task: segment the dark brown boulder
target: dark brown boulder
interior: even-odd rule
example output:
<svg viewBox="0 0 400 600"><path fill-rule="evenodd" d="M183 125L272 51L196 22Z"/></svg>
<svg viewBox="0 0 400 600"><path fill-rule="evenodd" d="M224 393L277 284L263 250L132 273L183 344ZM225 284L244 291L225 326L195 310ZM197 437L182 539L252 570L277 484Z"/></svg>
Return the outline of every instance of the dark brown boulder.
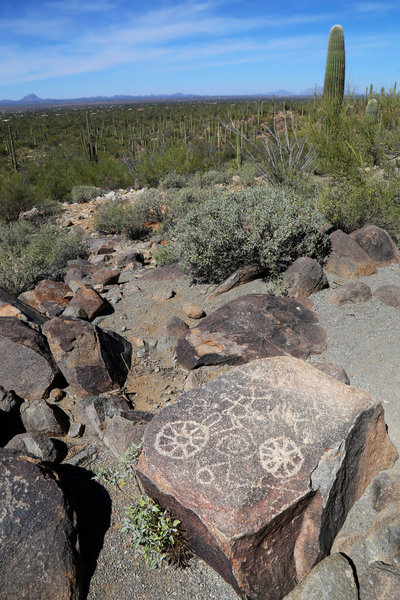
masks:
<svg viewBox="0 0 400 600"><path fill-rule="evenodd" d="M337 305L342 305L348 303L359 303L369 301L372 297L372 293L370 287L364 283L359 281L351 281L344 285L335 289L329 296L328 301Z"/></svg>
<svg viewBox="0 0 400 600"><path fill-rule="evenodd" d="M51 301L62 308L66 307L72 297L72 291L67 283L49 280L41 280L33 290L26 291L19 295L19 300L23 301L42 313L46 313L46 306L42 304L47 301Z"/></svg>
<svg viewBox="0 0 400 600"><path fill-rule="evenodd" d="M192 369L200 366L224 363L235 364L242 364L258 358L288 355L306 359L311 353L322 353L326 347L325 341L326 337L325 331L317 324L319 318L310 309L314 304L308 299L296 300L277 297L267 294L250 294L232 300L204 318L198 326L190 329L178 342L177 355L180 364L187 369Z"/></svg>
<svg viewBox="0 0 400 600"><path fill-rule="evenodd" d="M392 467L398 455L387 434L382 405L375 402L368 393L345 385L302 361L291 357L277 357L256 361L236 368L212 382L186 393L156 416L146 428L142 454L136 471L145 491L182 522L182 527L197 553L213 566L241 595L257 600L281 600L316 563L329 553L333 541L353 503L360 498L368 484L380 470Z"/></svg>
<svg viewBox="0 0 400 600"><path fill-rule="evenodd" d="M324 267L327 272L335 274L345 279L354 279L363 276L368 276L376 272L376 265L361 246L356 243L351 237L340 230L337 230L330 235L332 247L331 252Z"/></svg>
<svg viewBox="0 0 400 600"><path fill-rule="evenodd" d="M373 225L368 225L351 233L350 237L360 245L367 253L370 257L378 266L382 266L400 262L400 252L390 236L385 230Z"/></svg>
<svg viewBox="0 0 400 600"><path fill-rule="evenodd" d="M374 296L375 296L385 304L391 306L395 308L400 308L400 286L394 285L386 285L379 288L374 292Z"/></svg>
<svg viewBox="0 0 400 600"><path fill-rule="evenodd" d="M131 344L115 332L103 330L96 326L86 322L59 317L55 317L44 325L42 329L47 339L54 358L65 378L77 396L83 397L90 395L96 395L123 385L130 367L131 355Z"/></svg>
<svg viewBox="0 0 400 600"><path fill-rule="evenodd" d="M87 319L91 321L97 316L106 310L108 304L94 289L87 287L80 287L76 292L73 298L69 304L68 309L74 308L75 309L81 309L87 314Z"/></svg>
<svg viewBox="0 0 400 600"><path fill-rule="evenodd" d="M118 281L120 274L120 270L113 268L101 268L96 271L91 277L92 283L99 285L110 285L118 283Z"/></svg>
<svg viewBox="0 0 400 600"><path fill-rule="evenodd" d="M77 536L72 521L73 515L65 499L56 475L33 457L24 456L9 450L0 450L0 599L5 600L81 600L79 557L77 549Z"/></svg>
<svg viewBox="0 0 400 600"><path fill-rule="evenodd" d="M28 401L32 401L46 396L56 376L59 372L53 360L45 337L30 327L25 323L13 317L0 317L0 385L7 390L13 390L21 397Z"/></svg>
<svg viewBox="0 0 400 600"><path fill-rule="evenodd" d="M308 297L313 293L321 290L329 286L327 279L320 264L314 259L307 257L300 257L286 270L283 276L283 283L286 287L289 296L294 298L303 297Z"/></svg>

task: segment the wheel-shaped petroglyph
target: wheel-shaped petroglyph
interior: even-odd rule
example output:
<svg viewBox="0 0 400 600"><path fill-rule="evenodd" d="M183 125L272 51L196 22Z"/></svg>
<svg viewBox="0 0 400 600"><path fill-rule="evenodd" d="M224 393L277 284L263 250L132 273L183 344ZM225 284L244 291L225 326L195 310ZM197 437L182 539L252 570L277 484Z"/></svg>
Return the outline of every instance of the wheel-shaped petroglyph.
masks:
<svg viewBox="0 0 400 600"><path fill-rule="evenodd" d="M155 448L161 455L178 460L186 459L200 453L209 440L209 428L194 421L176 421L164 425L158 433L155 440Z"/></svg>
<svg viewBox="0 0 400 600"><path fill-rule="evenodd" d="M280 437L264 441L259 448L259 454L262 467L276 478L281 479L288 478L296 474L302 467L304 460L302 453L296 444L288 438L281 436Z"/></svg>

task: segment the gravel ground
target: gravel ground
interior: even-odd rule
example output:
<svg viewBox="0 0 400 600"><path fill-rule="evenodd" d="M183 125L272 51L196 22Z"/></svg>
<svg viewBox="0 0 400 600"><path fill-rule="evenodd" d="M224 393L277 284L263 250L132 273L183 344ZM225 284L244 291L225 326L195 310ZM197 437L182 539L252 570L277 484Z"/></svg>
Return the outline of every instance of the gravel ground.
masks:
<svg viewBox="0 0 400 600"><path fill-rule="evenodd" d="M366 390L384 403L390 438L400 450L400 371L398 365L398 349L400 345L400 310L385 305L374 297L366 303L337 306L328 302L329 289L312 296L320 322L327 332L327 349L323 354L311 357L311 362L330 362L343 366L350 377L352 385ZM234 600L238 598L231 588L209 567L201 559L193 558L189 568L182 570L173 568L151 571L141 558L133 554L120 530L126 498L119 492L111 490L112 509L110 526L106 532L102 549L97 559L97 566L91 580L87 600L164 600L169 597L178 600ZM108 318L104 326L119 330L121 319L132 335L147 336L153 334L147 327L153 317L153 310L147 302L144 294L127 295L117 308L116 314ZM383 285L390 284L400 285L400 264L379 269L376 275L360 279L371 287L372 291ZM181 291L178 284L172 284L177 293L175 298L163 305L161 317L165 321L171 311L176 314L176 305L184 300L200 301L204 290L187 287L185 291ZM221 296L213 303L215 307L239 295L254 292L266 292L263 282L253 282ZM115 464L115 459L105 451L97 460L97 465ZM332 288L343 282L334 277L329 277Z"/></svg>

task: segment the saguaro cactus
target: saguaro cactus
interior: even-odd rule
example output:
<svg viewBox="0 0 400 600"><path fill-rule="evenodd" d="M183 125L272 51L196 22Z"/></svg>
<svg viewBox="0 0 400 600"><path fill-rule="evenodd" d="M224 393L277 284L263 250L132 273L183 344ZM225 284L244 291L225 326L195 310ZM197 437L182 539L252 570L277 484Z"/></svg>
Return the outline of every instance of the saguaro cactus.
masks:
<svg viewBox="0 0 400 600"><path fill-rule="evenodd" d="M365 112L365 121L373 125L377 124L378 103L376 99L375 98L371 98L368 102Z"/></svg>
<svg viewBox="0 0 400 600"><path fill-rule="evenodd" d="M326 67L324 85L324 99L333 102L341 103L344 95L345 69L345 49L343 28L339 25L335 25L331 28L329 37Z"/></svg>

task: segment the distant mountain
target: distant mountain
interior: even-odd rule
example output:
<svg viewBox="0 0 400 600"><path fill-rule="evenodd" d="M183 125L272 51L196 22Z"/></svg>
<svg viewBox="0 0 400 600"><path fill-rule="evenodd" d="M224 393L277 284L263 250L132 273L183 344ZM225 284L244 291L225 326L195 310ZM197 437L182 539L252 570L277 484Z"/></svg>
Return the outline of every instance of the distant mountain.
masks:
<svg viewBox="0 0 400 600"><path fill-rule="evenodd" d="M289 96L293 96L297 95L293 93L284 89L283 89L272 92L268 92L267 94L264 94L268 96L285 97Z"/></svg>

